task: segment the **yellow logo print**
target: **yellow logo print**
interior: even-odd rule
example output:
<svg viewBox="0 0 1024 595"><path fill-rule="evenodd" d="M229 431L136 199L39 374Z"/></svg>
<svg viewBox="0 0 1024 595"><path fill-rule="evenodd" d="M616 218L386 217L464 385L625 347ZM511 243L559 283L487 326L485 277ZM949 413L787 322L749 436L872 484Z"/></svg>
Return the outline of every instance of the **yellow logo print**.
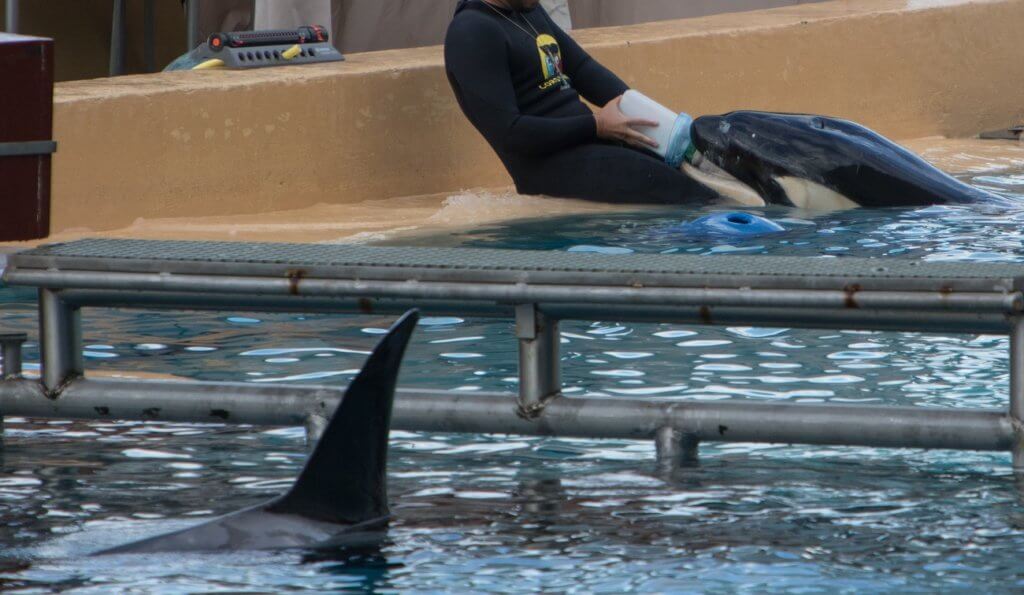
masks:
<svg viewBox="0 0 1024 595"><path fill-rule="evenodd" d="M559 46L557 40L550 35L546 34L542 34L537 37L537 42L538 50L545 81L541 86L542 89L546 89L557 84L561 83L562 88L568 88L569 84L568 77L563 73L562 58Z"/></svg>

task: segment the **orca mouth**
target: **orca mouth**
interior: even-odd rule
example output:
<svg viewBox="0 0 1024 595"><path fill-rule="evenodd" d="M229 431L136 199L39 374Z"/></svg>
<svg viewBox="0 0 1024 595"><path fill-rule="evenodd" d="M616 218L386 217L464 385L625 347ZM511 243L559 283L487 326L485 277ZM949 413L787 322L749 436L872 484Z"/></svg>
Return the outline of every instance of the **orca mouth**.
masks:
<svg viewBox="0 0 1024 595"><path fill-rule="evenodd" d="M695 151L691 160L691 164L702 172L719 177L737 179L706 156L708 155L699 150Z"/></svg>
<svg viewBox="0 0 1024 595"><path fill-rule="evenodd" d="M750 206L766 206L767 202L757 191L714 163L699 151L696 151L688 164L684 163L682 169L684 173L698 182L714 190L723 196L743 205Z"/></svg>

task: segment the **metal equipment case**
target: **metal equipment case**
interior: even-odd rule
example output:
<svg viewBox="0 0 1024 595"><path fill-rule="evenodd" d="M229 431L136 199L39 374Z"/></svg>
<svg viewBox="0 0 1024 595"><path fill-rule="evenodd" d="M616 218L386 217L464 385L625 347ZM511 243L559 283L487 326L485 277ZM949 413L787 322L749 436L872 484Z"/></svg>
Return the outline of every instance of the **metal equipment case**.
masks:
<svg viewBox="0 0 1024 595"><path fill-rule="evenodd" d="M44 238L49 234L50 216L51 156L55 149L52 138L53 90L53 40L0 33L0 242Z"/></svg>

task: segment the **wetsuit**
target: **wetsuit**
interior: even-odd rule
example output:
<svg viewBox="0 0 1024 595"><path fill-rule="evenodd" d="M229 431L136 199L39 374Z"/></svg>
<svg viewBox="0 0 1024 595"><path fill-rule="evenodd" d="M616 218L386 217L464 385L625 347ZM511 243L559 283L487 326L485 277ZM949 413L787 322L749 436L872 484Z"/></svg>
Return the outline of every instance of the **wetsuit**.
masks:
<svg viewBox="0 0 1024 595"><path fill-rule="evenodd" d="M488 5L481 0L461 0L448 30L444 50L447 76L463 112L494 149L512 177L519 192L611 202L664 203L705 203L717 195L649 152L598 139L594 114L581 100L580 96L600 107L629 89L623 81L592 58L539 7L526 12L513 12Z"/></svg>

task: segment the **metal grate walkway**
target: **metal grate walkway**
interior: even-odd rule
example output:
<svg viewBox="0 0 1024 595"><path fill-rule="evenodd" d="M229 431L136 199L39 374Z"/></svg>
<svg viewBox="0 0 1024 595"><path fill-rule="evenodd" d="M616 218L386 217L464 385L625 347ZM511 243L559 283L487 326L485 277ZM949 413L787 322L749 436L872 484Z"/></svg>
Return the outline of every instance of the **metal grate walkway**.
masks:
<svg viewBox="0 0 1024 595"><path fill-rule="evenodd" d="M310 278L341 279L448 281L464 283L524 283L611 286L844 289L855 285L865 290L896 291L907 290L1009 292L1022 289L1024 266L1009 264L939 263L889 259L782 257L756 255L738 256L708 256L661 254L604 255L591 253L449 248L418 248L296 244L123 240L84 240L46 246L12 255L9 266L19 269L54 269L72 271L134 272L282 277L301 271Z"/></svg>

